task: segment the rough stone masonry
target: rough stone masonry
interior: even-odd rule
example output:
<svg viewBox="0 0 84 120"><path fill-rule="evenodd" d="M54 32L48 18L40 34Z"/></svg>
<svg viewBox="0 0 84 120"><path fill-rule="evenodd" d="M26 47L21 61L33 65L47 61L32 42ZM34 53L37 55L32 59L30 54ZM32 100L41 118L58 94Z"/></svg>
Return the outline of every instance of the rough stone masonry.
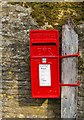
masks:
<svg viewBox="0 0 84 120"><path fill-rule="evenodd" d="M2 39L2 88L3 86L2 95L0 92L0 99L2 102L2 117L5 118L56 118L60 118L60 99L32 99L31 94L30 72L29 55L29 30L32 29L40 29L40 28L30 14L31 13L31 9L30 7L28 8L22 7L18 5L13 5L5 3L7 2L3 2L1 3L0 3L2 6L2 10L0 11L2 15L2 20L1 18L2 26L2 33L1 31ZM82 120L84 117L84 108L83 104L84 98L84 89L83 72L84 72L82 68L80 68L79 71L79 78L81 81L81 86L79 87L78 100L78 118ZM84 37L81 37L81 41L80 39L79 44L81 50L84 50L83 42Z"/></svg>

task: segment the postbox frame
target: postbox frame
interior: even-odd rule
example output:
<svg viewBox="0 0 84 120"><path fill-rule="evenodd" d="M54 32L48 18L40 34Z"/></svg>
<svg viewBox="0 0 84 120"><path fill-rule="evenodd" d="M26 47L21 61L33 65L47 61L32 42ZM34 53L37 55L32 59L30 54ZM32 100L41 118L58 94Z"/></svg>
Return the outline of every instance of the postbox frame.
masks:
<svg viewBox="0 0 84 120"><path fill-rule="evenodd" d="M35 98L59 98L60 96L60 84L58 83L60 83L59 79L60 81L60 76L59 61L59 56L58 58L59 54L59 39L58 41L59 35L58 30L31 30L30 33L30 63L31 77L31 81L32 93L32 97ZM51 86L40 86L41 87L37 90L39 90L41 94L37 95L35 95L35 87L33 81L34 83L33 79L34 81L33 76L33 74L36 74L32 72L33 67L32 62L33 60L38 59L43 59L41 58L46 58L47 60L47 62L46 63L42 63L42 61L38 62L38 64L50 64L51 72ZM33 55L32 52L32 42L34 46L35 44L40 42L41 39L41 43L44 44L46 43L47 45L47 47L52 45L52 47L56 47L53 49L57 49L57 54L56 56L55 52L54 50L54 55L42 55L44 56L40 55L42 56L37 55ZM55 83L56 84L58 85L54 86L54 82L52 79L52 76L54 76L53 78L54 80L54 78L56 74L53 75L52 73L53 69L52 67L54 66L53 63L54 63L58 66L57 69L58 69L57 74L58 79ZM43 92L39 89L42 88L44 93L44 90L45 92L47 88L49 92L49 88L52 92L50 93L46 93L46 95L42 93ZM57 59L58 62L56 64L54 60L55 59ZM56 86L58 88L57 91L56 90ZM52 60L53 58L53 62L52 64ZM56 93L54 92L55 91L56 91ZM53 83L53 87L52 85ZM45 87L45 89L43 88ZM42 34L39 34L40 33ZM34 35L35 34L37 35Z"/></svg>

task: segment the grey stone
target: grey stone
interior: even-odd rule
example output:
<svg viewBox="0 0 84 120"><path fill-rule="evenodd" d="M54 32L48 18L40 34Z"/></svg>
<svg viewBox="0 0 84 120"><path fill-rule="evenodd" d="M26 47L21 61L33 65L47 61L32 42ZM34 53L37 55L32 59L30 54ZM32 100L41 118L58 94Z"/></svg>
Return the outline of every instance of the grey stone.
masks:
<svg viewBox="0 0 84 120"><path fill-rule="evenodd" d="M16 5L16 11L22 12L26 11L24 10L26 9L20 6Z"/></svg>
<svg viewBox="0 0 84 120"><path fill-rule="evenodd" d="M26 13L20 13L19 12L18 17L25 17L29 15Z"/></svg>

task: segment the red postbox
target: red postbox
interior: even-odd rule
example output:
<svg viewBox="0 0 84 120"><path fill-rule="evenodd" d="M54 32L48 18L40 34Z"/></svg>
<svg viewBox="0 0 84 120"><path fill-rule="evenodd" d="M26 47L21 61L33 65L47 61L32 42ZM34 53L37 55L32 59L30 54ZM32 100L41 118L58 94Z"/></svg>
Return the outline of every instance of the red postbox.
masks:
<svg viewBox="0 0 84 120"><path fill-rule="evenodd" d="M59 61L59 35L58 30L31 30L30 33L30 60L31 76L31 81L32 93L32 97L35 98L59 98L60 96L60 78Z"/></svg>

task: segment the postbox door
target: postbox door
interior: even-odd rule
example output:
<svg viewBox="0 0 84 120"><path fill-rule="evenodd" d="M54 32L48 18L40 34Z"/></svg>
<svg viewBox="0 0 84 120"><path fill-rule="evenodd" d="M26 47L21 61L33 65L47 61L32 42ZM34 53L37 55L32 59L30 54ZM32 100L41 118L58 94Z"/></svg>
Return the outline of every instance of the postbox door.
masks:
<svg viewBox="0 0 84 120"><path fill-rule="evenodd" d="M54 59L47 59L47 63L42 63L42 60L40 59L35 59L31 61L31 65L33 66L30 66L34 68L32 70L31 68L32 82L32 96L35 98L56 98L60 96L60 92L59 79L59 71L58 73L59 67L57 63L60 61L56 58ZM45 70L41 71L42 68L45 68ZM41 72L43 73L40 73ZM42 76L43 75L45 76ZM42 78L43 77L45 78ZM43 81L44 80L46 81Z"/></svg>

